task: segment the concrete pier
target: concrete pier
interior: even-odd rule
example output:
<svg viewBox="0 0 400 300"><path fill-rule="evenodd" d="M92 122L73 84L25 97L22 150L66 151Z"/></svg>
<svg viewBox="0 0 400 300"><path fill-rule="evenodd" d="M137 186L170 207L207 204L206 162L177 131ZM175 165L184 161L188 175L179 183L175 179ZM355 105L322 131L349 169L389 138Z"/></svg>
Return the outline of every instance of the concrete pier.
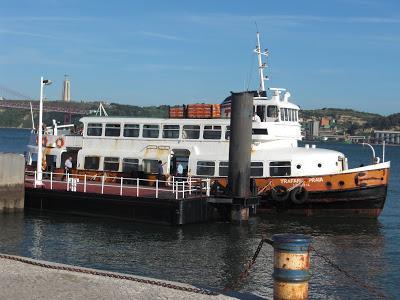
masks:
<svg viewBox="0 0 400 300"><path fill-rule="evenodd" d="M0 253L0 299L83 299L87 300L94 299L168 299L211 299L215 300L236 299L222 294L211 294L211 292L191 285L117 273L77 267L35 260L23 257L2 255ZM207 293L200 293L203 291Z"/></svg>
<svg viewBox="0 0 400 300"><path fill-rule="evenodd" d="M0 153L0 213L12 212L16 212L24 210L24 179L25 163L23 155L8 153Z"/></svg>

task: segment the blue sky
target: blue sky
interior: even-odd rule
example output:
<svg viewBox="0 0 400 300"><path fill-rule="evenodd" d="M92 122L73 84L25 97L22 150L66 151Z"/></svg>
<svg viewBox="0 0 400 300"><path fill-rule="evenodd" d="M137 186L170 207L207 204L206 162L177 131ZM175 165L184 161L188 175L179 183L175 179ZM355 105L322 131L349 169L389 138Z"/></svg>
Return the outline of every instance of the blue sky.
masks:
<svg viewBox="0 0 400 300"><path fill-rule="evenodd" d="M258 85L255 55L252 51L255 45L256 22L261 33L262 47L270 50L267 86L288 88L292 95L292 100L303 108L339 107L388 114L400 111L400 0L324 0L236 1L229 0L175 1L154 1L34 0L0 1L0 93L7 94L6 88L38 99L40 75L53 79L54 85L45 88L48 99L60 99L64 73L70 75L73 100L104 100L135 105L183 104L197 102L219 103L232 91L241 91L248 87L256 89Z"/></svg>

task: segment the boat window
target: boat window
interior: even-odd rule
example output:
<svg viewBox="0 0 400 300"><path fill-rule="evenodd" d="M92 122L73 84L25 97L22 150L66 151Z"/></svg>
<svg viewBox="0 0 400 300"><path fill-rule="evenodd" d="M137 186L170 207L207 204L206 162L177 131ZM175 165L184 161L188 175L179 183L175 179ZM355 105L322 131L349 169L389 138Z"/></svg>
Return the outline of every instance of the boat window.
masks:
<svg viewBox="0 0 400 300"><path fill-rule="evenodd" d="M106 171L118 171L119 169L119 158L117 157L105 157L104 160L104 165L103 170Z"/></svg>
<svg viewBox="0 0 400 300"><path fill-rule="evenodd" d="M221 135L222 129L221 131L221 126L215 125L208 125L204 126L203 138L206 139L221 139Z"/></svg>
<svg viewBox="0 0 400 300"><path fill-rule="evenodd" d="M106 124L105 135L106 136L120 136L120 124Z"/></svg>
<svg viewBox="0 0 400 300"><path fill-rule="evenodd" d="M268 131L265 127L265 129L261 128L253 128L252 130L252 134L255 135L268 135Z"/></svg>
<svg viewBox="0 0 400 300"><path fill-rule="evenodd" d="M200 135L200 126L198 125L184 125L183 127L182 138L185 139L199 139Z"/></svg>
<svg viewBox="0 0 400 300"><path fill-rule="evenodd" d="M159 136L159 125L152 125L146 124L148 125L143 125L143 137L146 138L158 138Z"/></svg>
<svg viewBox="0 0 400 300"><path fill-rule="evenodd" d="M88 123L87 131L87 135L90 136L101 136L102 134L102 124L100 123Z"/></svg>
<svg viewBox="0 0 400 300"><path fill-rule="evenodd" d="M282 108L280 108L280 120L283 121L284 121L284 109Z"/></svg>
<svg viewBox="0 0 400 300"><path fill-rule="evenodd" d="M265 121L265 105L258 105L256 111L257 115L261 118L260 119L262 122Z"/></svg>
<svg viewBox="0 0 400 300"><path fill-rule="evenodd" d="M99 164L100 158L96 156L86 156L85 159L84 164L84 168L88 170L98 170L99 168Z"/></svg>
<svg viewBox="0 0 400 300"><path fill-rule="evenodd" d="M139 161L138 159L130 158L124 158L123 161L122 165L122 169L124 173L132 174L134 172L138 171L139 167Z"/></svg>
<svg viewBox="0 0 400 300"><path fill-rule="evenodd" d="M227 162L221 161L219 164L219 176L228 176L228 172L229 162Z"/></svg>
<svg viewBox="0 0 400 300"><path fill-rule="evenodd" d="M179 125L164 125L163 128L163 138L179 138Z"/></svg>
<svg viewBox="0 0 400 300"><path fill-rule="evenodd" d="M288 109L289 113L289 121L294 121L293 114L293 110L292 109Z"/></svg>
<svg viewBox="0 0 400 300"><path fill-rule="evenodd" d="M198 161L197 164L197 175L205 175L212 176L214 175L215 167L215 162L211 161Z"/></svg>
<svg viewBox="0 0 400 300"><path fill-rule="evenodd" d="M267 108L267 117L273 118L277 118L278 116L278 107L274 105L269 105Z"/></svg>
<svg viewBox="0 0 400 300"><path fill-rule="evenodd" d="M143 171L147 173L157 173L158 161L159 160L155 160L145 159L143 161Z"/></svg>
<svg viewBox="0 0 400 300"><path fill-rule="evenodd" d="M251 162L251 165L250 176L263 176L263 162Z"/></svg>
<svg viewBox="0 0 400 300"><path fill-rule="evenodd" d="M226 126L225 137L226 140L229 140L230 136L230 126Z"/></svg>
<svg viewBox="0 0 400 300"><path fill-rule="evenodd" d="M284 120L286 121L289 121L289 116L288 109L286 108L284 108L284 118L285 116Z"/></svg>
<svg viewBox="0 0 400 300"><path fill-rule="evenodd" d="M291 175L291 162L289 161L276 161L274 162L270 162L269 167L270 165L270 176L287 176Z"/></svg>
<svg viewBox="0 0 400 300"><path fill-rule="evenodd" d="M139 134L140 128L139 124L125 124L124 127L124 131L123 133L124 137L139 137Z"/></svg>

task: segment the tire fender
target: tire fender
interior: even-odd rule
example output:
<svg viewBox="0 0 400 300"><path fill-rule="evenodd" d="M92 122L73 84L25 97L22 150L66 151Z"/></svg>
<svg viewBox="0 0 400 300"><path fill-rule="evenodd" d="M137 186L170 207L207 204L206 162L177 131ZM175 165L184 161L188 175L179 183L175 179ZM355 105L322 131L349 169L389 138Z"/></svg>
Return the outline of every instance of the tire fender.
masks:
<svg viewBox="0 0 400 300"><path fill-rule="evenodd" d="M290 194L291 201L295 204L302 204L306 202L308 198L308 192L304 187L298 186L293 189Z"/></svg>
<svg viewBox="0 0 400 300"><path fill-rule="evenodd" d="M286 187L279 185L271 189L271 196L274 201L279 202L283 202L287 200L289 196L289 194Z"/></svg>

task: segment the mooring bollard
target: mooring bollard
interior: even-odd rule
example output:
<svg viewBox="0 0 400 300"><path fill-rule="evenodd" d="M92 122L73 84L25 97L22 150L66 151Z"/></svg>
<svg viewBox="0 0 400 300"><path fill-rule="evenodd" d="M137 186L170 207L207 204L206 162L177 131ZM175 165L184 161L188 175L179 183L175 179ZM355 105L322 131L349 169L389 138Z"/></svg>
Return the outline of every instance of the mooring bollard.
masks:
<svg viewBox="0 0 400 300"><path fill-rule="evenodd" d="M310 269L310 246L311 238L301 234L277 234L272 237L274 252L274 270L273 274L274 284L274 299L308 299L308 282L311 276Z"/></svg>

